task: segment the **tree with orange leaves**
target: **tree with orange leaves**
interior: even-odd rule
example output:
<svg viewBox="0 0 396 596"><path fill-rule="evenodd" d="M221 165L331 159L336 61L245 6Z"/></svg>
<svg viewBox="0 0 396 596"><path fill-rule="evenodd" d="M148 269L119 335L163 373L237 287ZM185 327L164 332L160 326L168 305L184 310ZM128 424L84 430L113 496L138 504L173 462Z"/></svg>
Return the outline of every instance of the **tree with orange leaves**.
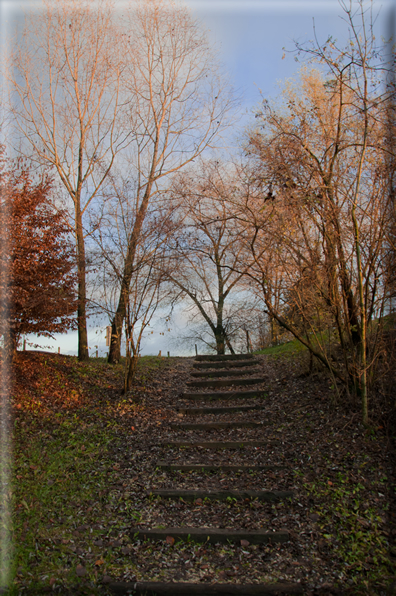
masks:
<svg viewBox="0 0 396 596"><path fill-rule="evenodd" d="M38 181L34 181L28 168L20 162L14 162L12 168L7 168L7 161L3 159L0 175L1 194L0 205L0 256L1 326L0 331L3 336L5 353L11 359L15 353L21 334L32 333L49 337L55 332L63 332L73 326L72 315L75 309L75 294L74 249L69 240L69 230L65 222L64 213L56 209L51 198L52 188L52 181L49 176L44 176Z"/></svg>

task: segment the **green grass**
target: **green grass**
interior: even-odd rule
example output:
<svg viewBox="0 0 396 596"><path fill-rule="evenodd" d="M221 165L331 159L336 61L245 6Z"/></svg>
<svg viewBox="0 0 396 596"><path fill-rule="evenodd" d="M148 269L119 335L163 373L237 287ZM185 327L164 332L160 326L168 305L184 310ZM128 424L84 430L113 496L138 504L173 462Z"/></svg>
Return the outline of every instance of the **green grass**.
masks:
<svg viewBox="0 0 396 596"><path fill-rule="evenodd" d="M353 578L355 585L364 588L372 584L381 583L385 577L393 575L395 570L389 559L389 543L388 538L381 529L383 522L377 510L372 507L365 501L366 491L364 486L358 482L352 482L346 473L339 472L336 479L331 480L324 475L319 477L314 481L303 485L310 497L318 503L312 508L310 512L318 515L318 527L330 553L332 559L342 561L346 574ZM382 484L387 479L383 479L379 484L378 489L383 491Z"/></svg>
<svg viewBox="0 0 396 596"><path fill-rule="evenodd" d="M381 322L384 331L390 331L394 329L396 320L396 313L391 313L389 314L384 316L379 319L373 319L371 323L371 327L373 331L376 331L378 327L378 323Z"/></svg>
<svg viewBox="0 0 396 596"><path fill-rule="evenodd" d="M295 339L276 346L271 346L258 351L253 352L256 354L260 354L274 356L293 356L297 354L303 353L307 351L307 348L297 340Z"/></svg>
<svg viewBox="0 0 396 596"><path fill-rule="evenodd" d="M303 344L296 339L294 339L276 346L272 346L253 352L256 354L261 354L275 356L292 356L309 351ZM316 348L324 348L327 352L329 345L329 331L316 332L316 337L311 336L312 345ZM383 326L384 331L389 331L394 329L396 318L396 313L392 313L385 316L380 319ZM332 332L330 336L330 341L333 346L339 346L339 339L333 334L336 332ZM379 319L375 319L371 322L370 329L371 331L376 332L378 325Z"/></svg>
<svg viewBox="0 0 396 596"><path fill-rule="evenodd" d="M111 367L103 358L95 358L80 364L75 357L25 353L19 355L15 377L16 381L12 398L14 425L12 432L13 456L11 475L10 508L12 512L11 546L2 558L8 575L0 581L0 589L12 583L6 593L11 596L23 593L40 594L50 587L73 589L80 584L91 585L89 594L97 594L102 577L117 565L117 553L94 544L95 538L117 531L132 503L124 497L120 502L113 492L114 485L120 481L120 469L115 456L117 449L131 425L126 421L145 408L135 400L134 392L127 396L121 396L123 377L123 363ZM142 388L160 368L167 365L167 358L141 357L139 362L135 386ZM81 561L78 550L81 547L92 555ZM82 561L85 575L80 578L76 572Z"/></svg>
<svg viewBox="0 0 396 596"><path fill-rule="evenodd" d="M30 422L28 429L17 424L14 431L15 483L13 500L14 510L14 554L12 566L12 575L19 574L26 577L32 576L30 588L37 590L48 584L48 578L53 578L53 583L76 580L74 554L72 550L76 518L79 525L89 522L101 508L101 502L92 507L92 497L101 493L109 484L108 470L111 466L112 458L107 449L115 441L114 431L97 423L88 426L77 418L60 421L57 428L43 428L41 423ZM94 575L94 565L87 573ZM95 531L89 538L94 540ZM10 593L17 593L16 589Z"/></svg>

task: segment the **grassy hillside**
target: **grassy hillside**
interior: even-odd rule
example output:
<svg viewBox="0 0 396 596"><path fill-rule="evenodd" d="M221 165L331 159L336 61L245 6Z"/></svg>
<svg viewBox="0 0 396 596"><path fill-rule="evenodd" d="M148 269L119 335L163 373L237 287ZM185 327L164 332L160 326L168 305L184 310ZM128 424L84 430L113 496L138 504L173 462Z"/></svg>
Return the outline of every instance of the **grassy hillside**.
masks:
<svg viewBox="0 0 396 596"><path fill-rule="evenodd" d="M295 355L307 352L307 348L297 340L292 340L276 346L271 346L255 352L257 354L273 356L289 356L291 357Z"/></svg>
<svg viewBox="0 0 396 596"><path fill-rule="evenodd" d="M77 514L82 527L97 517L98 510L94 503L99 497L100 505L106 510L110 488L119 477L119 468L114 459L114 452L126 430L125 421L144 413L138 397L143 394L152 375L167 364L167 360L154 357L144 357L140 359L135 391L126 398L121 396L123 365L109 366L104 359L93 359L86 363L80 363L73 357L33 352L19 353L12 396L13 420L13 492L10 505L14 512L13 535L14 552L10 566L11 575L15 577L15 587L9 594L17 594L22 586L29 586L29 593L40 593L44 586L55 587L64 582L72 584L79 580L79 565L70 566L70 558L79 555L71 549L79 531L74 529L74 521ZM113 563L114 558L110 553L107 560L99 560L93 567L92 575ZM90 538L95 539L95 533L102 533L98 526ZM128 424L129 432L133 433L133 426Z"/></svg>

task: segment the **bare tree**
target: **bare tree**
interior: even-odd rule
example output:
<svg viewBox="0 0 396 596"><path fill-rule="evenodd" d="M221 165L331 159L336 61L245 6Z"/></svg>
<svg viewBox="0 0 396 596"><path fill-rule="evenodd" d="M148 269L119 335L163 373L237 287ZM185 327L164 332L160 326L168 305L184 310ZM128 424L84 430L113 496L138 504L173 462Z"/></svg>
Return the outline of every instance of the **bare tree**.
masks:
<svg viewBox="0 0 396 596"><path fill-rule="evenodd" d="M27 16L21 35L14 42L14 51L9 64L8 77L12 89L11 108L15 117L15 124L23 144L22 151L40 164L55 170L63 187L73 203L73 225L77 250L78 288L78 354L80 361L88 358L86 310L86 261L83 217L88 206L93 200L109 174L117 154L127 143L130 130L121 124L122 83L125 53L122 44L127 40L114 19L114 4L109 0L43 0L43 9Z"/></svg>
<svg viewBox="0 0 396 596"><path fill-rule="evenodd" d="M128 291L124 329L126 344L126 355L123 393L128 392L135 375L141 344L158 308L167 304L174 291L166 279L167 267L167 259L164 248L175 228L174 216L175 210L173 202L168 200L161 205L157 202L151 202L140 232L135 252L134 265ZM101 209L95 209L90 212L90 237L95 241L96 269L93 295L95 303L100 310L108 314L110 322L115 316L128 249L129 234L137 215L135 197L136 187L133 181L125 177L122 172L113 171L110 175L105 188L101 194Z"/></svg>
<svg viewBox="0 0 396 596"><path fill-rule="evenodd" d="M170 177L212 145L225 124L233 106L230 89L223 80L214 56L209 46L205 33L184 7L163 0L148 0L137 2L137 8L130 13L129 27L131 32L126 58L130 63L129 78L132 101L129 127L133 132L133 144L129 156L128 167L137 181L136 190L136 217L129 233L129 239L117 309L113 322L109 362L113 363L119 361L122 326L126 313L128 292L133 272L137 244L150 203L161 195L161 191L169 185Z"/></svg>
<svg viewBox="0 0 396 596"><path fill-rule="evenodd" d="M162 267L158 269L156 260L158 247L157 245L150 259L146 261L145 266L138 270L135 274L129 292L127 310L127 315L125 319L126 353L124 384L123 392L125 393L129 391L136 373L138 360L142 342L146 334L154 316L160 306L163 306L173 294L172 290L164 273L164 264L162 261Z"/></svg>
<svg viewBox="0 0 396 596"><path fill-rule="evenodd" d="M246 336L247 325L243 313L247 307L251 308L249 289L242 283L244 271L237 271L241 262L245 260L246 252L240 238L240 225L236 227L234 216L230 209L231 195L236 191L235 180L236 174L232 165L214 160L201 163L200 168L194 168L179 177L172 189L172 195L179 203L183 215L178 233L171 240L169 247L173 263L169 279L179 290L179 298L186 298L191 305L194 318L204 322L203 327L212 339L205 339L205 330L199 337L210 346L214 345L218 354L224 354L226 346L234 354L233 341L242 332Z"/></svg>

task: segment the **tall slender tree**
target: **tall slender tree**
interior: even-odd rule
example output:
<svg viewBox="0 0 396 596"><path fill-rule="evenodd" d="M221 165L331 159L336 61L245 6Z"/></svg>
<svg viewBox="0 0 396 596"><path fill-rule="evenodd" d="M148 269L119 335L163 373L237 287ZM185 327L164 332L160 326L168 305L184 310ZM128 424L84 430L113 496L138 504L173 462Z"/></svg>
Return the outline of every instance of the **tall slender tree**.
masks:
<svg viewBox="0 0 396 596"><path fill-rule="evenodd" d="M116 312L113 320L109 362L116 363L120 357L122 326L126 313L128 293L133 273L137 245L150 202L160 199L162 190L168 186L172 175L213 145L217 136L225 126L234 104L229 87L223 79L205 33L185 8L178 4L164 0L140 0L130 15L129 27L131 35L126 58L130 63L128 74L130 94L132 98L129 129L133 131L133 143L130 150L128 166L136 183L136 216L130 231L127 251Z"/></svg>
<svg viewBox="0 0 396 596"><path fill-rule="evenodd" d="M87 328L87 295L86 280L87 268L84 223L84 214L108 176L117 154L128 143L129 131L121 120L125 99L122 90L126 38L115 21L114 3L110 0L43 0L43 6L26 17L24 27L15 40L7 74L11 90L10 107L15 117L16 135L20 140L23 152L38 164L52 167L73 205L72 219L76 245L76 260L78 272L78 355L80 360L88 359Z"/></svg>
<svg viewBox="0 0 396 596"><path fill-rule="evenodd" d="M150 204L140 232L136 248L130 285L128 290L126 316L124 322L126 345L124 392L128 392L135 374L141 345L152 319L158 308L168 302L173 289L166 279L168 257L165 250L166 243L175 231L175 207L172 201L168 200L160 206L154 203ZM122 172L110 175L111 185L107 185L103 198L102 209L91 213L91 238L95 241L97 248L95 260L96 274L93 294L100 309L106 312L111 320L114 316L123 275L128 248L129 235L136 217L135 188Z"/></svg>

